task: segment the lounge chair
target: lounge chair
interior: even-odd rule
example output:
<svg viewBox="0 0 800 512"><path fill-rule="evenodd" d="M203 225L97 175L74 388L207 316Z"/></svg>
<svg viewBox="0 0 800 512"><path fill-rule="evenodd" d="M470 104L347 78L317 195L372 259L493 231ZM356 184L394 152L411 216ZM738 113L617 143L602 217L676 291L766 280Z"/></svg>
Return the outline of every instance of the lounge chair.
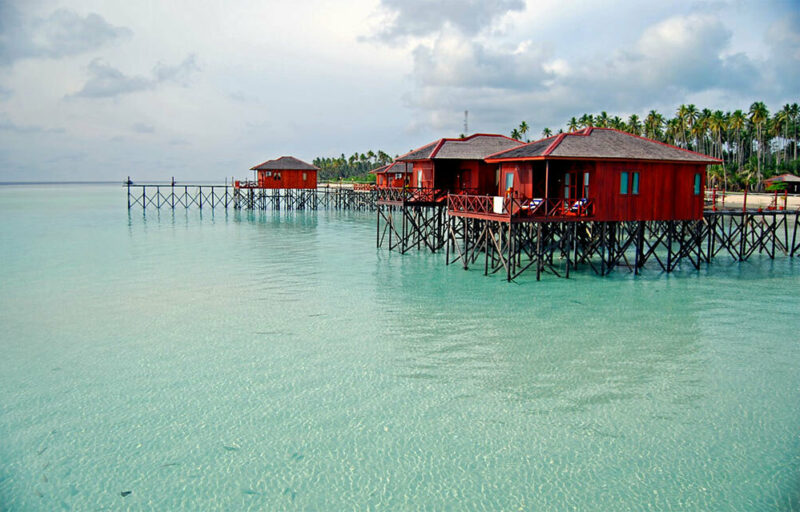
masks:
<svg viewBox="0 0 800 512"><path fill-rule="evenodd" d="M535 198L528 201L523 201L520 206L520 207L524 214L528 215L532 215L544 205L544 199L539 198Z"/></svg>
<svg viewBox="0 0 800 512"><path fill-rule="evenodd" d="M565 212L566 215L576 216L580 216L586 212L586 206L589 201L585 198L581 198L573 203Z"/></svg>

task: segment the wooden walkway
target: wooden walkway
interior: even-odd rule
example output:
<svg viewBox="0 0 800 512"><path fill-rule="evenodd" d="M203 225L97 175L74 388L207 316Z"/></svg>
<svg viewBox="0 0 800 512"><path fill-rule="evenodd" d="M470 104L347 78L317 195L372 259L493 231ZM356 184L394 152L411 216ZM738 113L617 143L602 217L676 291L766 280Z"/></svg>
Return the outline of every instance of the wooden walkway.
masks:
<svg viewBox="0 0 800 512"><path fill-rule="evenodd" d="M316 210L320 209L374 211L376 207L376 193L372 190L357 190L339 187L321 187L314 189L266 189L238 188L228 185L171 185L126 183L128 208L157 209L187 209L191 208L208 209L289 210Z"/></svg>

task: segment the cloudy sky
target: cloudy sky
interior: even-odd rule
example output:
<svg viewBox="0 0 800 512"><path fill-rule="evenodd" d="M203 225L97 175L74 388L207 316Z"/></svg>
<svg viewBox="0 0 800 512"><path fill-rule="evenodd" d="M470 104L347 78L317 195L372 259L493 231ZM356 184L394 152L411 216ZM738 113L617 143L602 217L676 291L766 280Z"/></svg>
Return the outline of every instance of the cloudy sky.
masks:
<svg viewBox="0 0 800 512"><path fill-rule="evenodd" d="M606 110L613 115L643 114L653 107L671 115L681 102L722 109L746 108L758 99L774 110L787 102L800 102L800 3L796 0L727 1L555 0L375 0L219 1L0 0L0 181L153 179L214 180L246 175L250 165L287 153L309 161L317 156L381 149L395 155L443 136L456 136L463 131L463 111L469 110L469 132L508 132L524 118L538 135L545 126L558 129L572 116Z"/></svg>

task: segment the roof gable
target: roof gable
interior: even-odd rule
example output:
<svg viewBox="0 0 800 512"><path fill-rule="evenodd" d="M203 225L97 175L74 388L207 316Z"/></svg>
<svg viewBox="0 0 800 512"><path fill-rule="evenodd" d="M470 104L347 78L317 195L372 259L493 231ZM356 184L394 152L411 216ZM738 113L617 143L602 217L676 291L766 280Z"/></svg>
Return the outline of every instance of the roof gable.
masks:
<svg viewBox="0 0 800 512"><path fill-rule="evenodd" d="M423 160L431 158L431 155L435 149L444 139L440 139L419 148L411 151L397 158L397 160Z"/></svg>

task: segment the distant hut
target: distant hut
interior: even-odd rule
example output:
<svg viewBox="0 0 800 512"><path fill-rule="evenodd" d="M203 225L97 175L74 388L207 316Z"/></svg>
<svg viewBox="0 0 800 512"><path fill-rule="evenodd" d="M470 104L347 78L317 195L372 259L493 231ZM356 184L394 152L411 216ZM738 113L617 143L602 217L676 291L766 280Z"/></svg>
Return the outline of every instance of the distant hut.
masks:
<svg viewBox="0 0 800 512"><path fill-rule="evenodd" d="M574 132L561 134L490 155L485 161L500 165L499 178L495 193L500 196L510 195L524 204L531 199L532 213L555 215L579 214L598 221L656 220L689 220L702 218L706 165L722 163L719 159L609 128L587 128Z"/></svg>
<svg viewBox="0 0 800 512"><path fill-rule="evenodd" d="M317 167L290 156L283 156L277 159L266 161L251 168L256 174L256 180L257 188L274 189L313 189L317 187Z"/></svg>
<svg viewBox="0 0 800 512"><path fill-rule="evenodd" d="M386 175L382 172L391 164L386 164L371 170L368 174L374 174L376 177L376 182L375 184L377 188L386 188L386 181L385 183Z"/></svg>
<svg viewBox="0 0 800 512"><path fill-rule="evenodd" d="M523 143L505 136L496 134L476 134L463 138L443 138L428 144L397 158L395 161L409 163L413 170L409 184L412 188L433 189L445 193L464 193L485 194L492 193L497 188L499 176L496 164L490 164L484 161L485 157L491 154L521 146Z"/></svg>
<svg viewBox="0 0 800 512"><path fill-rule="evenodd" d="M776 176L766 179L765 182L766 186L768 187L774 184L785 183L785 190L789 193L795 194L800 193L800 177L796 176L792 174L788 173Z"/></svg>

